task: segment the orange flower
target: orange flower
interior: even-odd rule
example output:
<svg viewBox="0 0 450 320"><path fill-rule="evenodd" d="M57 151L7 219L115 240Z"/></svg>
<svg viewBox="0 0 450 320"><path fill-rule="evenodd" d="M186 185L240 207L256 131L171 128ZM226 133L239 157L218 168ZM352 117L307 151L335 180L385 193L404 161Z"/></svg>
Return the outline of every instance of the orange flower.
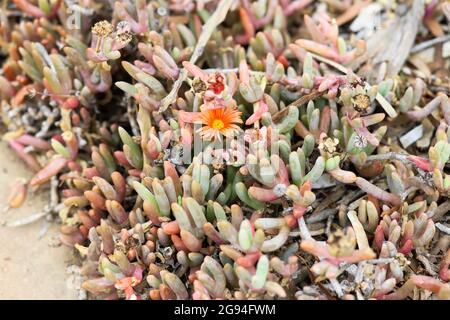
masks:
<svg viewBox="0 0 450 320"><path fill-rule="evenodd" d="M222 108L218 109L204 109L197 115L196 120L201 122L204 126L197 131L203 137L208 140L215 139L220 139L220 135L230 137L236 132L241 130L241 128L235 124L242 123L242 121L240 117L242 113L236 109L226 108Z"/></svg>

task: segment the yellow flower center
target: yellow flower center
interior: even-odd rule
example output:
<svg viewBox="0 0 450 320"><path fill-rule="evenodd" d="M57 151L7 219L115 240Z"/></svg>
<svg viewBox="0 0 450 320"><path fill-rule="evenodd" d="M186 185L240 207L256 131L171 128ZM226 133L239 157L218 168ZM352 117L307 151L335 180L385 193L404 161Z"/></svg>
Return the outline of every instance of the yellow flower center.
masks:
<svg viewBox="0 0 450 320"><path fill-rule="evenodd" d="M214 119L212 124L212 128L219 130L223 129L224 127L225 126L223 121L219 119Z"/></svg>

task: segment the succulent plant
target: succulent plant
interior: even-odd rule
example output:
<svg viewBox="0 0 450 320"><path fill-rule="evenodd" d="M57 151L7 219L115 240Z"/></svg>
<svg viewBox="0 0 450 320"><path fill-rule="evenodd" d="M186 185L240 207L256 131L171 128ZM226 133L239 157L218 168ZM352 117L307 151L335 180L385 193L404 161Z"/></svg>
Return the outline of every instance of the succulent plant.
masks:
<svg viewBox="0 0 450 320"><path fill-rule="evenodd" d="M365 79L364 59L378 63L370 49L371 41L344 24L363 14L360 1L335 2L271 0L245 1L156 1L146 0L106 2L88 1L76 29L71 28L70 4L62 1L15 0L0 12L0 51L5 54L0 75L1 120L7 131L2 137L35 174L31 181L17 180L8 206L15 209L25 201L27 192L51 183L52 200L47 209L61 221L61 242L76 249L82 259L83 288L93 299L407 299L450 299L448 233L445 216L449 211L450 106L443 76L422 80L421 71L405 67L398 77L377 76ZM14 10L33 19L17 21L8 12ZM442 21L449 10L445 7L434 12ZM423 63L410 59L411 65L421 69Z"/></svg>

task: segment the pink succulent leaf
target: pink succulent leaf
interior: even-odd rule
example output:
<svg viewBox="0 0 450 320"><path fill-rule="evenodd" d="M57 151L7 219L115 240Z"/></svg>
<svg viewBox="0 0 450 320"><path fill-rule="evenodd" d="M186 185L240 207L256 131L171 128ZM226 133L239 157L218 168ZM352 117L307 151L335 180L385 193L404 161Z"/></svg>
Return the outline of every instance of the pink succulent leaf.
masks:
<svg viewBox="0 0 450 320"><path fill-rule="evenodd" d="M293 14L307 6L314 1L310 0L295 0L293 1L289 1L287 5L283 8L283 13L287 16L289 16Z"/></svg>
<svg viewBox="0 0 450 320"><path fill-rule="evenodd" d="M158 150L156 142L153 140L149 140L147 144L147 152L150 158L154 160L158 158L160 154L159 150Z"/></svg>
<svg viewBox="0 0 450 320"><path fill-rule="evenodd" d="M259 108L246 120L245 124L247 125L251 125L255 123L256 121L260 120L263 114L269 110L267 105L264 100L260 100L259 104Z"/></svg>
<svg viewBox="0 0 450 320"><path fill-rule="evenodd" d="M376 257L375 253L369 247L364 250L355 250L351 255L347 256L342 256L340 257L331 255L328 249L327 244L323 243L320 243L315 240L305 240L301 242L301 248L305 251L318 257L321 257L327 259L327 261L335 265L339 265L339 264L344 262L349 263L355 263L366 260L373 259Z"/></svg>
<svg viewBox="0 0 450 320"><path fill-rule="evenodd" d="M422 157L411 155L409 157L408 155L408 160L409 160L414 163L417 167L423 170L430 172L431 170L431 165L428 159Z"/></svg>
<svg viewBox="0 0 450 320"><path fill-rule="evenodd" d="M136 299L140 298L134 293L133 287L137 286L142 280L143 275L143 271L142 267L138 266L136 266L134 270L133 275L130 277L126 277L119 280L114 284L117 289L124 290L126 297L127 300Z"/></svg>
<svg viewBox="0 0 450 320"><path fill-rule="evenodd" d="M369 132L362 118L358 118L352 119L349 113L346 116L348 121L350 125L355 131L357 134L365 138L371 144L375 146L378 146L380 142L379 141L376 137L376 136Z"/></svg>
<svg viewBox="0 0 450 320"><path fill-rule="evenodd" d="M300 39L296 41L296 44L300 45L302 47L306 50L317 54L325 58L327 58L335 61L339 59L339 56L337 52L332 48L327 46L310 40L304 39Z"/></svg>
<svg viewBox="0 0 450 320"><path fill-rule="evenodd" d="M323 33L311 18L310 16L306 15L304 17L304 21L307 29L313 40L314 41L321 44L326 44L326 39Z"/></svg>
<svg viewBox="0 0 450 320"><path fill-rule="evenodd" d="M302 217L305 213L307 209L307 208L304 207L298 204L293 203L293 215L298 219Z"/></svg>
<svg viewBox="0 0 450 320"><path fill-rule="evenodd" d="M46 166L41 170L31 179L30 184L31 186L35 186L39 185L48 181L54 176L58 174L67 164L69 160L64 157L60 156L57 156Z"/></svg>
<svg viewBox="0 0 450 320"><path fill-rule="evenodd" d="M374 146L378 146L380 142L379 141L376 137L376 136L369 132L367 128L365 127L358 127L360 128L355 128L356 133L361 136L365 138L366 138L367 141Z"/></svg>
<svg viewBox="0 0 450 320"><path fill-rule="evenodd" d="M198 121L200 114L200 112L188 112L181 110L180 110L178 114L178 120L179 120L181 124L188 123L195 123Z"/></svg>
<svg viewBox="0 0 450 320"><path fill-rule="evenodd" d="M339 87L340 86L336 85L332 87L328 90L328 91L327 95L329 99L335 99L338 93Z"/></svg>
<svg viewBox="0 0 450 320"><path fill-rule="evenodd" d="M446 254L442 261L440 268L439 274L441 279L446 282L450 281L450 268L449 270L450 262L450 249L448 249Z"/></svg>
<svg viewBox="0 0 450 320"><path fill-rule="evenodd" d="M327 77L322 80L324 81L320 81L320 83L318 89L321 92L328 90L334 87L335 87L336 83L337 83L337 79L333 77Z"/></svg>
<svg viewBox="0 0 450 320"><path fill-rule="evenodd" d="M13 1L17 7L18 8L22 11L31 16L35 18L41 18L45 17L45 13L38 7L30 3L26 0L13 0Z"/></svg>
<svg viewBox="0 0 450 320"><path fill-rule="evenodd" d="M398 249L399 252L405 255L410 253L412 251L413 247L413 241L410 239L408 239L401 248Z"/></svg>
<svg viewBox="0 0 450 320"><path fill-rule="evenodd" d="M402 200L398 196L391 193L385 191L363 178L359 177L357 177L355 182L358 186L360 189L369 194L382 201L387 202L394 205L400 205L402 204Z"/></svg>
<svg viewBox="0 0 450 320"><path fill-rule="evenodd" d="M142 71L147 73L151 75L155 75L156 71L155 67L152 64L140 61L138 61L138 60L134 62L135 66L139 68Z"/></svg>
<svg viewBox="0 0 450 320"><path fill-rule="evenodd" d="M188 61L183 61L183 66L192 76L200 78L202 81L207 82L208 82L209 78L209 75L197 66L194 64Z"/></svg>
<svg viewBox="0 0 450 320"><path fill-rule="evenodd" d="M171 130L164 132L161 141L161 146L163 150L168 148L172 137L172 130Z"/></svg>
<svg viewBox="0 0 450 320"><path fill-rule="evenodd" d="M248 190L249 195L255 199L261 201L265 202L277 200L277 199L281 197L277 195L273 190L257 187L251 186Z"/></svg>
<svg viewBox="0 0 450 320"><path fill-rule="evenodd" d="M279 179L279 183L286 185L286 186L290 184L289 179L289 175L288 170L285 164L282 159L279 159L279 170L278 175Z"/></svg>
<svg viewBox="0 0 450 320"><path fill-rule="evenodd" d="M207 109L211 110L224 108L226 107L224 99L210 91L211 90L207 90L204 95L204 104L202 105L202 109Z"/></svg>
<svg viewBox="0 0 450 320"><path fill-rule="evenodd" d="M40 171L41 167L39 163L33 154L29 153L26 152L24 146L16 140L12 140L8 142L10 146L23 161L25 161L29 168L30 168L35 171Z"/></svg>
<svg viewBox="0 0 450 320"><path fill-rule="evenodd" d="M97 52L92 48L88 48L86 51L86 53L89 59L96 63L108 61L108 58L101 52Z"/></svg>
<svg viewBox="0 0 450 320"><path fill-rule="evenodd" d="M375 231L374 236L374 243L375 247L379 252L381 249L382 245L385 240L384 231L381 225L378 225Z"/></svg>
<svg viewBox="0 0 450 320"><path fill-rule="evenodd" d="M193 141L193 137L192 128L188 127L185 127L181 129L182 137L182 142L184 146L188 146L192 145Z"/></svg>
<svg viewBox="0 0 450 320"><path fill-rule="evenodd" d="M24 145L28 145L41 150L47 150L51 149L51 145L49 142L39 138L32 136L28 134L24 134L19 137L20 138L14 139L18 142Z"/></svg>
<svg viewBox="0 0 450 320"><path fill-rule="evenodd" d="M127 11L124 4L120 2L115 2L114 10L117 15L121 20L125 20L129 25L132 32L136 34L140 34L146 32L148 28L148 23L147 25L148 18L146 18L147 13L146 12L143 1L136 1L137 6L138 18L139 22L134 19Z"/></svg>
<svg viewBox="0 0 450 320"><path fill-rule="evenodd" d="M143 33L147 31L148 31L148 23L149 19L147 7L147 1L143 0L139 0L137 1L136 2L136 8L138 21L139 31L141 31L137 33Z"/></svg>
<svg viewBox="0 0 450 320"><path fill-rule="evenodd" d="M239 78L242 84L243 83L248 84L250 80L250 75L249 71L248 66L245 60L241 60L240 64L239 65Z"/></svg>

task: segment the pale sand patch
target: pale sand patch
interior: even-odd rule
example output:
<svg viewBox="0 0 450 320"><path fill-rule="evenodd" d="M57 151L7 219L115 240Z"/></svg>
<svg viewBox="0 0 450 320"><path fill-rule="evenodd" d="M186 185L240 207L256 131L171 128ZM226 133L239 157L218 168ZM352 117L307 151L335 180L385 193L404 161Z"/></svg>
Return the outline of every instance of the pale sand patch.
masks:
<svg viewBox="0 0 450 320"><path fill-rule="evenodd" d="M29 225L13 228L0 226L0 299L76 299L75 291L67 288L66 283L68 276L66 269L72 259L72 250L62 245L57 247L53 246L58 236L58 227L54 222L43 238L38 238L45 219L42 219ZM21 219L41 210L48 201L49 197L47 192L41 192L35 195L29 196L25 204L20 208L11 210L4 214L3 209L6 205L11 183L18 177L30 178L32 174L18 157L7 147L5 143L1 141L0 146L0 221Z"/></svg>

